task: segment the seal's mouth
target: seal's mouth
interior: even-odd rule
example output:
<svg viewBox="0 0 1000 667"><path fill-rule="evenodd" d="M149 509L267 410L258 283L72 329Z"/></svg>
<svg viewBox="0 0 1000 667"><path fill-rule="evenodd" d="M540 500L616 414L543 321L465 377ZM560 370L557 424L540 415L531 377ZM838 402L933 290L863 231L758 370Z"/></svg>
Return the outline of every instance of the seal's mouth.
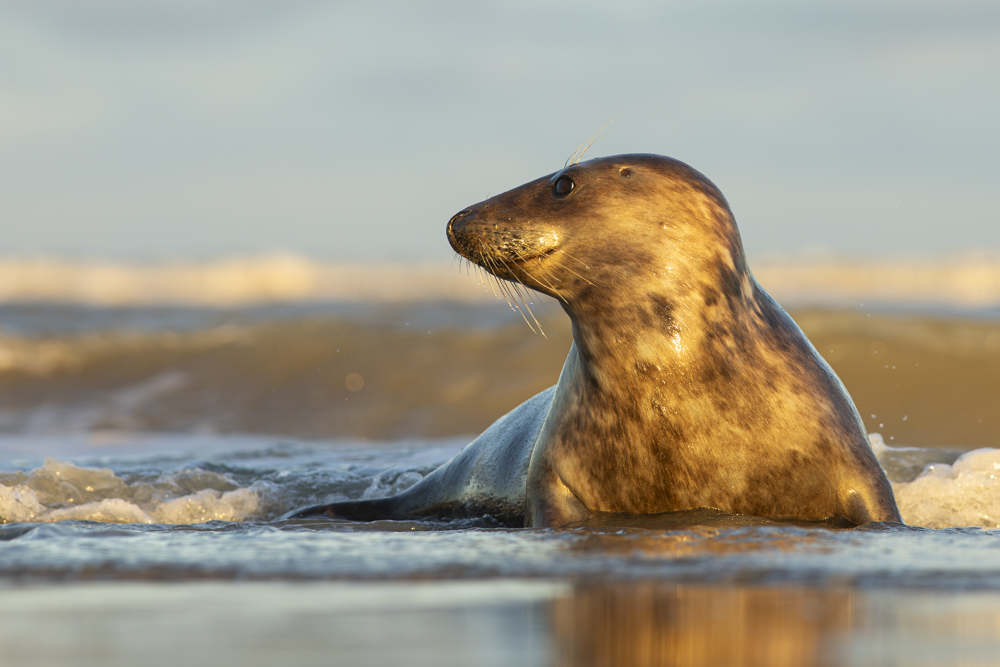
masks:
<svg viewBox="0 0 1000 667"><path fill-rule="evenodd" d="M559 233L551 229L527 229L512 225L507 221L484 219L470 209L465 209L450 219L447 228L449 243L458 254L468 260L503 278L524 282L517 276L505 275L504 267L523 267L534 261L542 260L556 250L560 243Z"/></svg>
<svg viewBox="0 0 1000 667"><path fill-rule="evenodd" d="M534 301L528 290L536 290L562 300L562 295L541 263L558 249L560 241L559 234L553 229L525 229L516 227L505 221L485 219L472 209L465 209L451 218L447 226L448 242L459 256L485 271L485 275L480 274L479 280L484 286L489 285L497 297L506 300L511 307L519 311L532 330L544 334L543 327L530 309Z"/></svg>

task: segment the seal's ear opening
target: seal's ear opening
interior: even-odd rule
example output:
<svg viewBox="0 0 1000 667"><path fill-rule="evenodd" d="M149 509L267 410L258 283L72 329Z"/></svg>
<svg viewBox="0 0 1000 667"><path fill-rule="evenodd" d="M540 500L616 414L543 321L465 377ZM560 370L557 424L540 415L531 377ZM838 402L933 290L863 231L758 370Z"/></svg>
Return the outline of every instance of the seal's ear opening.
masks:
<svg viewBox="0 0 1000 667"><path fill-rule="evenodd" d="M625 177L627 178L631 176L632 171L630 167L622 167L619 172L621 176Z"/></svg>

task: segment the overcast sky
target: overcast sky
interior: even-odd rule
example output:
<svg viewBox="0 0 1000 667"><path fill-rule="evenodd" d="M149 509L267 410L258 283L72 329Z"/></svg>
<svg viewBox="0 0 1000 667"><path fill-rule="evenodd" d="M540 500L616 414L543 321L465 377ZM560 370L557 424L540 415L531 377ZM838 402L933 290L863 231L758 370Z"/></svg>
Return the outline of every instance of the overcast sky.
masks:
<svg viewBox="0 0 1000 667"><path fill-rule="evenodd" d="M569 154L609 120L616 119L590 155L654 151L684 160L716 182L730 201L751 257L826 251L849 256L904 256L1000 249L1000 2L862 0L832 3L720 1L324 2L305 0L4 0L0 10L0 254L123 259L197 259L291 250L321 260L444 260L452 256L443 231L450 216L467 205L560 168Z"/></svg>

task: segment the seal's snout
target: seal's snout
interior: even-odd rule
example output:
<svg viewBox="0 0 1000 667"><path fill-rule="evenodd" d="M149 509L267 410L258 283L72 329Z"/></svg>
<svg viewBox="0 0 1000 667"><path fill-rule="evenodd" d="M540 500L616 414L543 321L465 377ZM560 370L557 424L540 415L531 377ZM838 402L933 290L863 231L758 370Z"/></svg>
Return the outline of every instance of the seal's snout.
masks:
<svg viewBox="0 0 1000 667"><path fill-rule="evenodd" d="M448 226L448 230L449 234L451 234L454 223L461 218L467 215L471 212L471 209L464 209L453 216L449 221Z"/></svg>
<svg viewBox="0 0 1000 667"><path fill-rule="evenodd" d="M460 222L462 218L468 216L472 211L472 209L463 209L451 218L447 226L447 234L449 241L454 249L458 252L458 247L456 244L456 222ZM462 225L460 224L457 231L461 231Z"/></svg>

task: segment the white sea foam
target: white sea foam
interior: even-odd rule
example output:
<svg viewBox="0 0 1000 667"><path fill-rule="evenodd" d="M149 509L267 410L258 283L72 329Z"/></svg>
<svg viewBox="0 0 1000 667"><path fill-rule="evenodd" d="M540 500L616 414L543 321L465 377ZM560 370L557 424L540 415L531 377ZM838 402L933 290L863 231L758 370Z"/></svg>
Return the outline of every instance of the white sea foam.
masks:
<svg viewBox="0 0 1000 667"><path fill-rule="evenodd" d="M27 486L22 485L6 486L0 483L0 523L8 523L33 521L37 518L47 513L47 508L39 502L36 492Z"/></svg>
<svg viewBox="0 0 1000 667"><path fill-rule="evenodd" d="M959 457L954 464L938 463L929 464L915 480L892 485L905 523L934 528L958 526L977 526L989 528L1000 528L1000 449L984 448L968 452Z"/></svg>
<svg viewBox="0 0 1000 667"><path fill-rule="evenodd" d="M973 450L957 456L941 450L925 450L914 448L893 448L886 446L880 433L871 433L869 437L874 451L889 475L900 512L906 524L931 528L966 527L1000 528L1000 449L984 448ZM924 464L918 475L913 469L914 465ZM951 464L941 460L953 460Z"/></svg>
<svg viewBox="0 0 1000 667"><path fill-rule="evenodd" d="M193 467L124 479L109 469L85 467L49 458L44 465L31 471L0 472L0 523L81 520L111 523L143 523L188 524L214 520L239 521L269 518L283 510L280 498L302 490L282 489L275 482L259 481L243 487L226 474ZM1000 450L989 448L967 452L952 463L930 463L913 479L912 461L931 456L935 450L898 449L886 447L879 434L871 434L873 448L885 466L910 481L893 481L893 487L903 519L907 524L935 528L966 526L1000 528ZM368 479L362 498L392 495L421 479L418 472L393 468Z"/></svg>
<svg viewBox="0 0 1000 667"><path fill-rule="evenodd" d="M26 472L0 473L0 523L81 520L110 523L150 523L181 524L200 523L213 520L238 521L259 518L271 511L273 490L267 483L259 482L243 489L226 475L196 468L170 472L151 479L141 479L128 483L106 468L79 467L71 463L48 458L42 467Z"/></svg>

